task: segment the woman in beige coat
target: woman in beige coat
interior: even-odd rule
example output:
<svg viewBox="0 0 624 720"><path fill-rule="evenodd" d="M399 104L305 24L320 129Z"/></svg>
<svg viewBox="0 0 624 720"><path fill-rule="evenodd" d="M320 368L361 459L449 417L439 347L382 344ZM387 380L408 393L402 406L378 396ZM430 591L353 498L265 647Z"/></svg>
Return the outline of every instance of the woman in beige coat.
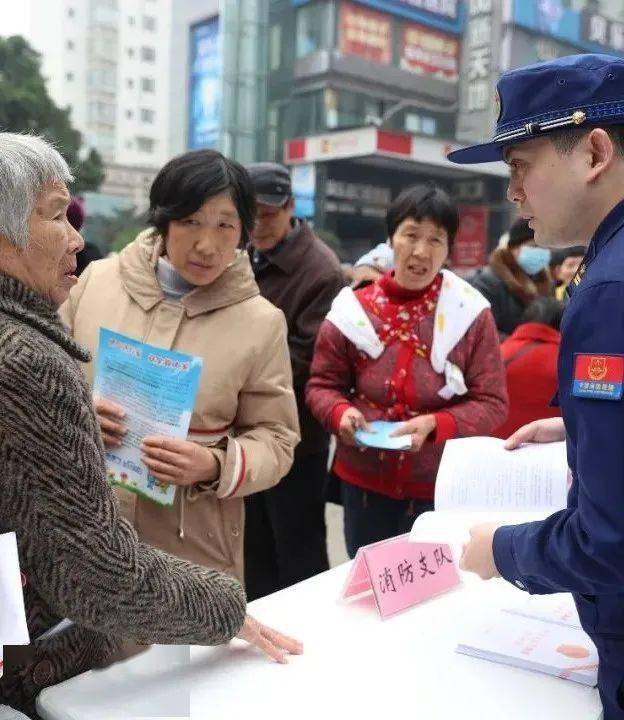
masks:
<svg viewBox="0 0 624 720"><path fill-rule="evenodd" d="M116 491L124 513L133 524L142 540L185 559L243 577L244 496L273 486L288 472L299 437L283 314L260 296L246 253L239 249L246 243L254 221L255 203L248 176L240 165L211 150L185 153L166 164L155 179L150 192L150 219L152 226L116 256L89 265L63 307L63 315L77 341L97 353L99 330L104 327L152 345L202 357L203 370L187 441L147 436L142 447L144 462L157 480L178 485L173 507L164 507L119 487ZM105 443L110 448L121 445L123 433L123 409L101 397L95 400ZM93 384L93 362L86 369L89 382Z"/></svg>

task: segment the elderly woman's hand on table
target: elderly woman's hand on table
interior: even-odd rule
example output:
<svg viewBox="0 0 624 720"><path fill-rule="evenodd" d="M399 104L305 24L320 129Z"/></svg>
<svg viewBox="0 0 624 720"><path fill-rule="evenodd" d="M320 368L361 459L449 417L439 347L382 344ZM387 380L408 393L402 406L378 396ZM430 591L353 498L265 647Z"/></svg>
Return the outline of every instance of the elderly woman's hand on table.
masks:
<svg viewBox="0 0 624 720"><path fill-rule="evenodd" d="M247 615L242 628L237 637L247 642L256 647L278 663L284 664L288 662L287 655L292 654L299 655L303 653L303 645L300 641L296 640L262 624L249 615Z"/></svg>

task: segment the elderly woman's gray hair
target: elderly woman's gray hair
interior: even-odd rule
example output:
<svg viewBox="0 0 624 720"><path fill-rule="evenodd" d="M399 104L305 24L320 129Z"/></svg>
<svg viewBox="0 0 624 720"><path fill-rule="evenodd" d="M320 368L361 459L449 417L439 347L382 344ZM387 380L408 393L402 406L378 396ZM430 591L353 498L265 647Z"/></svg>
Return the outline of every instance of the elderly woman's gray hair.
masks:
<svg viewBox="0 0 624 720"><path fill-rule="evenodd" d="M35 136L0 132L0 234L17 247L25 247L28 242L29 218L34 208L37 198L45 186L58 183L66 185L73 180L69 167L58 151L42 138Z"/></svg>

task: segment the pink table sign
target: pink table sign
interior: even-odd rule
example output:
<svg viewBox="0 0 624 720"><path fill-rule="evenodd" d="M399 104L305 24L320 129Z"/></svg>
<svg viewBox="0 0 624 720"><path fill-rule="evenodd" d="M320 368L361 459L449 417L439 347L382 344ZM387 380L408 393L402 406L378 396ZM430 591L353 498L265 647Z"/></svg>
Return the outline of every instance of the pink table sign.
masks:
<svg viewBox="0 0 624 720"><path fill-rule="evenodd" d="M409 533L360 548L357 553L341 595L341 600L349 600L373 592L379 613L384 618L406 609L425 600L443 593L458 585L460 581L449 546L438 543L408 543Z"/></svg>

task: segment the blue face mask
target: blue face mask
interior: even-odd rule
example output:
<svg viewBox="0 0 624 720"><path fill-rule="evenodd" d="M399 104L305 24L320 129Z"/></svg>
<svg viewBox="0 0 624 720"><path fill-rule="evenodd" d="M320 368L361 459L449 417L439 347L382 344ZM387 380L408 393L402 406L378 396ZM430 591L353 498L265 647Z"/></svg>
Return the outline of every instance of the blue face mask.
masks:
<svg viewBox="0 0 624 720"><path fill-rule="evenodd" d="M535 275L547 267L551 259L551 251L548 249L524 245L520 250L517 260L520 267L529 275Z"/></svg>

